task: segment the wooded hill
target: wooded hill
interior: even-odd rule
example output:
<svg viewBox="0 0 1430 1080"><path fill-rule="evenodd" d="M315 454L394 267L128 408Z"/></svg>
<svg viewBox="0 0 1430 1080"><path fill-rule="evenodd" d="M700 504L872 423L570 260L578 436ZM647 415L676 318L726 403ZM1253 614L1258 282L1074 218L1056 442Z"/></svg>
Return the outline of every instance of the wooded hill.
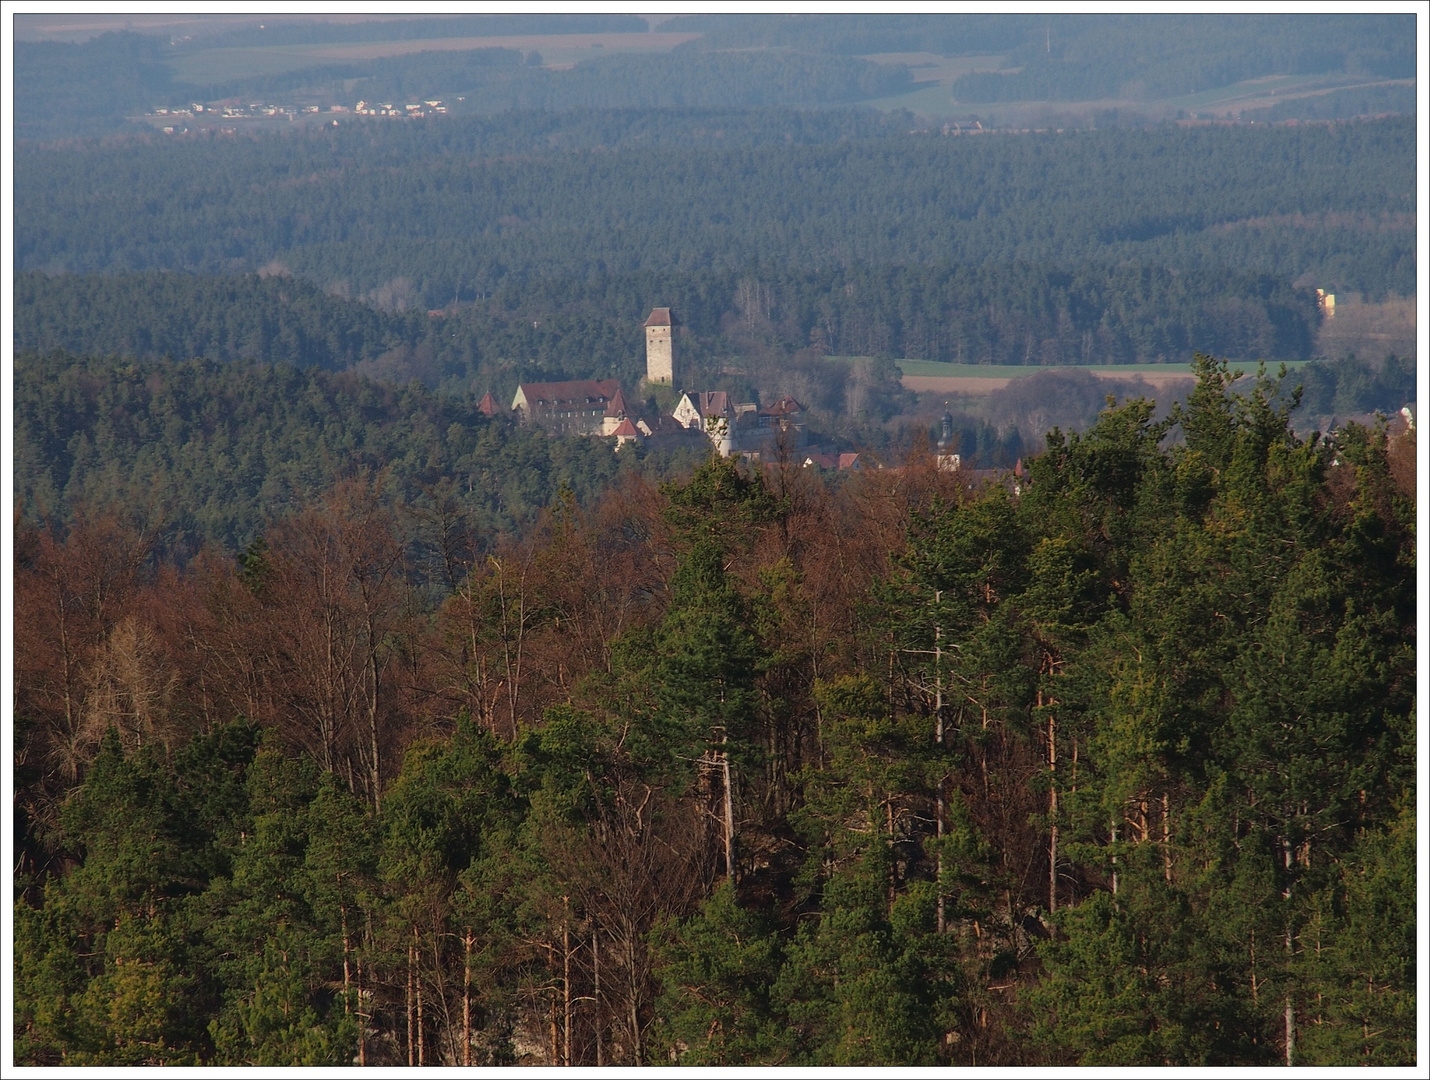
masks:
<svg viewBox="0 0 1430 1080"><path fill-rule="evenodd" d="M609 442L597 439L554 439L500 417L489 419L471 402L429 392L416 383L394 387L355 375L247 362L138 362L20 353L15 362L15 480L18 504L26 517L63 523L103 507L140 523L167 555L182 559L207 544L232 553L245 547L268 521L354 475L383 474L393 497L405 502L456 500L471 528L486 536L508 535L528 525L565 489L587 505L625 472L649 470L653 479L695 465L688 453L635 450L616 456Z"/></svg>
<svg viewBox="0 0 1430 1080"><path fill-rule="evenodd" d="M452 502L399 512L378 482L356 476L274 518L238 561L216 552L179 567L150 558L153 537L92 509L61 531L17 525L15 582L18 883L14 961L16 1061L28 1064L865 1064L1408 1065L1415 1059L1415 566L1412 440L1349 426L1333 440L1296 438L1270 384L1234 394L1226 367L1203 357L1186 409L1163 423L1140 401L1110 410L1086 434L1053 438L1019 485L972 490L928 461L829 487L803 469L750 474L719 458L660 488L631 473L585 509L558 497L532 531L496 546L478 545Z"/></svg>

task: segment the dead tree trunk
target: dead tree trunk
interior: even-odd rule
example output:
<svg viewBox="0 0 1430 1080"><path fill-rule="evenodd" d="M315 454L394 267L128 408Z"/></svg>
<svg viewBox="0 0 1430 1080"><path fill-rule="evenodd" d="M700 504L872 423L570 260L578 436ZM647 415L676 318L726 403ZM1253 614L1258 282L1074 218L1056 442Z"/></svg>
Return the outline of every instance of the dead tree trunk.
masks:
<svg viewBox="0 0 1430 1080"><path fill-rule="evenodd" d="M471 1066L471 960L474 937L469 927L463 936L464 952L463 1013L463 1066Z"/></svg>
<svg viewBox="0 0 1430 1080"><path fill-rule="evenodd" d="M1055 912L1057 903L1057 866L1059 831L1057 821L1058 806L1057 771L1056 718L1053 708L1057 703L1049 697L1047 704L1049 708L1047 724L1048 758L1050 775L1049 794L1049 913ZM1043 693L1038 691L1038 707L1044 706Z"/></svg>
<svg viewBox="0 0 1430 1080"><path fill-rule="evenodd" d="M562 929L563 961L563 1058L562 1065L572 1066L571 1043L572 1011L571 970L571 951L569 925L569 897L563 896L564 915Z"/></svg>
<svg viewBox="0 0 1430 1080"><path fill-rule="evenodd" d="M722 749L719 753L724 789L724 843L727 874L732 887L736 884L735 845L735 835L731 770L728 752ZM722 744L726 741L722 734Z"/></svg>
<svg viewBox="0 0 1430 1080"><path fill-rule="evenodd" d="M415 1047L415 1014L414 1009L415 991L415 964L414 947L409 945L408 956L407 989L406 1001L407 1023L407 1061L408 1067L416 1066Z"/></svg>
<svg viewBox="0 0 1430 1080"><path fill-rule="evenodd" d="M594 986L593 993L595 1013L595 1035L596 1063L598 1067L604 1067L603 1052L603 1010L601 996L599 938L597 929L593 924L592 936L593 978Z"/></svg>

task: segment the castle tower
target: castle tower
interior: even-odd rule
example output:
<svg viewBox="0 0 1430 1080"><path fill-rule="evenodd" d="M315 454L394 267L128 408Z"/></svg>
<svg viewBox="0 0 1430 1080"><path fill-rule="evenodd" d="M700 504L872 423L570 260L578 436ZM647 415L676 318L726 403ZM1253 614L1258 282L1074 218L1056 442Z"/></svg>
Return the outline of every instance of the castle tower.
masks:
<svg viewBox="0 0 1430 1080"><path fill-rule="evenodd" d="M674 385L673 319L669 307L655 307L645 323L647 358L647 382Z"/></svg>

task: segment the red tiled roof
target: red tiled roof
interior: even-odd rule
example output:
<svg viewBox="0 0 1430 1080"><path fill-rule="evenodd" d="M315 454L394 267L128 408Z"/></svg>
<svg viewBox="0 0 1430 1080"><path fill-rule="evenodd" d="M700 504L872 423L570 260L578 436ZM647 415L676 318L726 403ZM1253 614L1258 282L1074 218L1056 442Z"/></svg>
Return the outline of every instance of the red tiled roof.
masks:
<svg viewBox="0 0 1430 1080"><path fill-rule="evenodd" d="M605 411L605 416L620 416L624 415L629 411L625 400L622 391L618 388L616 392L612 397Z"/></svg>
<svg viewBox="0 0 1430 1080"><path fill-rule="evenodd" d="M639 436L639 432L628 418L621 421L611 434L618 437L635 437Z"/></svg>
<svg viewBox="0 0 1430 1080"><path fill-rule="evenodd" d="M481 400L478 406L479 411L490 417L495 415L498 410L497 406L489 390Z"/></svg>
<svg viewBox="0 0 1430 1080"><path fill-rule="evenodd" d="M644 325L648 327L653 326L670 326L674 323L671 314L671 309L667 307L657 307L652 309L650 314Z"/></svg>
<svg viewBox="0 0 1430 1080"><path fill-rule="evenodd" d="M532 405L604 405L615 397L621 390L618 380L578 380L573 381L542 383L523 383L519 388L524 394L528 403Z"/></svg>
<svg viewBox="0 0 1430 1080"><path fill-rule="evenodd" d="M847 469L854 468L859 466L859 455L856 451L855 453L840 453L838 459L838 469Z"/></svg>

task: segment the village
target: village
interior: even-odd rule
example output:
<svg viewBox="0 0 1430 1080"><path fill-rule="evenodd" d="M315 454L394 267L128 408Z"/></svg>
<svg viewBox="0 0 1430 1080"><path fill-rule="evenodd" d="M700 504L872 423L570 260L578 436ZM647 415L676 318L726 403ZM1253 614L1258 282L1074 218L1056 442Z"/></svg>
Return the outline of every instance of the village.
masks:
<svg viewBox="0 0 1430 1080"><path fill-rule="evenodd" d="M328 106L244 102L238 98L207 103L193 102L182 108L157 107L142 116L133 118L160 128L164 134L184 134L192 130L232 134L236 132L235 123L320 121L335 124L344 116L384 117L414 119L448 114L449 105L442 99L426 99L409 103L357 101L351 106L336 104Z"/></svg>
<svg viewBox="0 0 1430 1080"><path fill-rule="evenodd" d="M630 405L618 379L520 383L509 410L522 425L533 425L555 435L614 438L617 453L624 447L648 443L701 446L708 442L721 457L738 456L749 461L794 460L804 467L838 471L863 469L860 453L827 450L811 444L803 406L787 393L763 408L757 402L739 402L724 390L681 390L676 404L669 414L644 415ZM646 388L677 387L678 360L674 334L675 320L669 307L654 307L644 324L646 344ZM478 406L485 415L496 416L501 410L489 391ZM953 454L944 467L957 468L957 456Z"/></svg>

